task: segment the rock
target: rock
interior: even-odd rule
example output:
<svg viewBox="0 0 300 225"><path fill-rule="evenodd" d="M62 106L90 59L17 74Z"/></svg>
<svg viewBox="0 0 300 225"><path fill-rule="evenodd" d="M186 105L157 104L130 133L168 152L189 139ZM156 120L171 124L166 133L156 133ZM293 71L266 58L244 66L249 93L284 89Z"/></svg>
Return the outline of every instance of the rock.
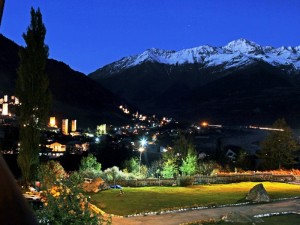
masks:
<svg viewBox="0 0 300 225"><path fill-rule="evenodd" d="M268 194L263 185L264 184L257 184L250 190L246 197L246 201L247 200L254 202L269 202L270 200L270 198Z"/></svg>
<svg viewBox="0 0 300 225"><path fill-rule="evenodd" d="M96 193L101 189L99 188L105 184L104 180L99 177L94 179L90 182L84 182L82 185L83 190L86 192L92 192Z"/></svg>

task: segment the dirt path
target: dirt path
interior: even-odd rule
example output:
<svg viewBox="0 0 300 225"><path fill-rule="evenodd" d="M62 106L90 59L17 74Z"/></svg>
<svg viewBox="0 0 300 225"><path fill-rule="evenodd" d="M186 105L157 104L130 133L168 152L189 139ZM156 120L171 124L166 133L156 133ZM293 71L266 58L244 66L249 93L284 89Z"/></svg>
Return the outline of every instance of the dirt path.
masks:
<svg viewBox="0 0 300 225"><path fill-rule="evenodd" d="M300 213L300 199L295 199L291 200L286 200L269 203L263 204L247 205L241 206L237 206L218 208L206 209L176 213L159 215L147 216L134 217L126 218L113 218L113 225L178 225L184 223L202 220L215 219L220 219L221 217L230 213L237 213L249 216L253 216L259 214L271 213L280 212L296 212Z"/></svg>

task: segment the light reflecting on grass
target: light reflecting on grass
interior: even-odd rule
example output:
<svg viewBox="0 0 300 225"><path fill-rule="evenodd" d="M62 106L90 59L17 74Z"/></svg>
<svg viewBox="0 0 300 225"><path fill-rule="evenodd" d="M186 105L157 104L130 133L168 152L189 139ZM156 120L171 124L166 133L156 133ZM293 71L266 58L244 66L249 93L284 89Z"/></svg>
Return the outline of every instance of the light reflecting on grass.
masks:
<svg viewBox="0 0 300 225"><path fill-rule="evenodd" d="M154 187L132 188L123 188L125 194L120 195L118 190L113 189L94 194L91 195L91 202L101 208L108 213L119 215L127 215L144 212L160 211L163 209L186 208L197 206L205 206L214 205L233 204L243 202L246 195L250 189L258 183L254 182L244 182L240 183L205 185L199 185L188 187ZM275 199L300 196L300 186L296 185L280 183L263 182L265 188L270 195L271 199Z"/></svg>

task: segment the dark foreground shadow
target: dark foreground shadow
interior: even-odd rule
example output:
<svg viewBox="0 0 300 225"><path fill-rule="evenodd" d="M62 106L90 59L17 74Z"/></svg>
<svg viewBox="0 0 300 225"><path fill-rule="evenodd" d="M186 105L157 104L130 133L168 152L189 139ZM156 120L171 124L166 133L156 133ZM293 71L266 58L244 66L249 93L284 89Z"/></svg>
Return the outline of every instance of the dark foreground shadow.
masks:
<svg viewBox="0 0 300 225"><path fill-rule="evenodd" d="M0 156L0 225L34 225L38 224L31 209L23 196L20 189L15 180L4 160L1 153Z"/></svg>

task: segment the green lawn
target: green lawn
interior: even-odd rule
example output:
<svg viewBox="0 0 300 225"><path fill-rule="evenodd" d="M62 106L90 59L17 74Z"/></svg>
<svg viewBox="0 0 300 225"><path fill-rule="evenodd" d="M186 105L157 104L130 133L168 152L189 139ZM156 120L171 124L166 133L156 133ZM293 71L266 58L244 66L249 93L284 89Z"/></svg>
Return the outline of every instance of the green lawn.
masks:
<svg viewBox="0 0 300 225"><path fill-rule="evenodd" d="M251 188L258 183L252 182L243 182L241 183L206 185L197 185L189 187L154 187L132 188L123 188L124 194L120 195L118 190L113 189L97 193L91 195L91 202L108 213L119 215L126 215L143 212L155 211L159 211L163 209L172 209L182 207L200 206L217 205L236 203L243 202L246 195ZM265 188L272 199L300 196L300 186L296 185L280 183L263 182Z"/></svg>

